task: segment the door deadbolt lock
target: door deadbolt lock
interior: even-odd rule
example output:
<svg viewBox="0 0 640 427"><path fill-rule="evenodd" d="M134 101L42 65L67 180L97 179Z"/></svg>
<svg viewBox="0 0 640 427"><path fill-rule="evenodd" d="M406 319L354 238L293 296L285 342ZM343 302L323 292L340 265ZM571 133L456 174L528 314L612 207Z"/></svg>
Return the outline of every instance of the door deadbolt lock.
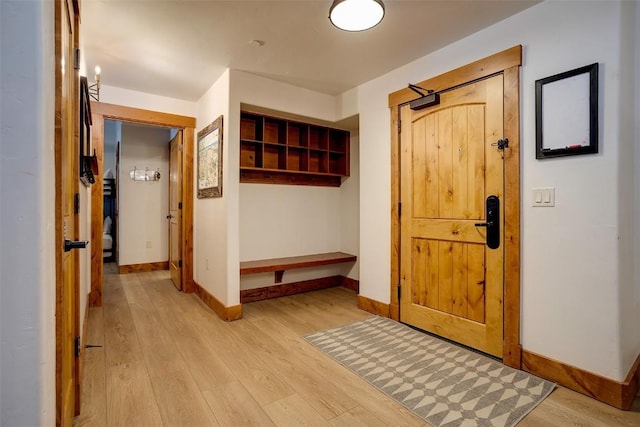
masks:
<svg viewBox="0 0 640 427"><path fill-rule="evenodd" d="M500 245L500 202L498 197L494 195L490 195L486 200L486 222L473 224L477 227L486 227L486 245L492 249L497 249Z"/></svg>

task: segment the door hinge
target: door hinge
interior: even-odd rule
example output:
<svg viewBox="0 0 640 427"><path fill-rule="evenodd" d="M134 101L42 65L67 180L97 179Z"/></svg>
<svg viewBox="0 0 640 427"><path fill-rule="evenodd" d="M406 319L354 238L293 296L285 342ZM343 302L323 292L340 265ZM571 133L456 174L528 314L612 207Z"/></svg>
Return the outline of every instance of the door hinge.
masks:
<svg viewBox="0 0 640 427"><path fill-rule="evenodd" d="M398 122L398 126L397 124L398 128L397 126L398 133L401 133L401 121L399 118Z"/></svg>
<svg viewBox="0 0 640 427"><path fill-rule="evenodd" d="M402 209L402 204L400 201L398 204L398 215L399 219L401 217Z"/></svg>
<svg viewBox="0 0 640 427"><path fill-rule="evenodd" d="M74 53L74 69L76 70L80 70L80 50L79 48L75 48Z"/></svg>
<svg viewBox="0 0 640 427"><path fill-rule="evenodd" d="M401 301L401 297L402 293L401 291L402 287L401 289L401 285L399 282L397 286L397 291L398 301Z"/></svg>
<svg viewBox="0 0 640 427"><path fill-rule="evenodd" d="M80 337L78 336L76 336L74 340L74 353L76 358L79 358L80 354Z"/></svg>
<svg viewBox="0 0 640 427"><path fill-rule="evenodd" d="M74 196L74 213L76 214L80 212L80 197L79 193L75 193Z"/></svg>
<svg viewBox="0 0 640 427"><path fill-rule="evenodd" d="M178 262L178 267L182 268L182 260L181 260L179 261Z"/></svg>
<svg viewBox="0 0 640 427"><path fill-rule="evenodd" d="M182 209L182 202L179 202L178 205L178 209Z"/></svg>
<svg viewBox="0 0 640 427"><path fill-rule="evenodd" d="M180 152L183 152L183 144L180 144L178 148L179 153Z"/></svg>

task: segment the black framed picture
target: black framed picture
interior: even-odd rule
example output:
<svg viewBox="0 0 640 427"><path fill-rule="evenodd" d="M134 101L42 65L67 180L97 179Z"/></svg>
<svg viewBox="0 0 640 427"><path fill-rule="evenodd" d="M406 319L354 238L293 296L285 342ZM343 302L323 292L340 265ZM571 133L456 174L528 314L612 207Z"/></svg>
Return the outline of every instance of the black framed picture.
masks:
<svg viewBox="0 0 640 427"><path fill-rule="evenodd" d="M541 159L582 154L592 154L598 152L598 63L589 65L541 79L535 82L536 110L536 158Z"/></svg>

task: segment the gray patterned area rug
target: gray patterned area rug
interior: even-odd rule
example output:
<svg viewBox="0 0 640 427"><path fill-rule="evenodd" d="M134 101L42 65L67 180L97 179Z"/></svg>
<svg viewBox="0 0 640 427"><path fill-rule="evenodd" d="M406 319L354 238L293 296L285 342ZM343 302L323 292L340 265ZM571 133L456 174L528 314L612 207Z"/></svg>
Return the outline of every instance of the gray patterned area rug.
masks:
<svg viewBox="0 0 640 427"><path fill-rule="evenodd" d="M555 389L555 384L506 366L489 358L418 331L392 320L380 317L371 317L361 321L329 330L305 335L306 340L434 426L514 426Z"/></svg>

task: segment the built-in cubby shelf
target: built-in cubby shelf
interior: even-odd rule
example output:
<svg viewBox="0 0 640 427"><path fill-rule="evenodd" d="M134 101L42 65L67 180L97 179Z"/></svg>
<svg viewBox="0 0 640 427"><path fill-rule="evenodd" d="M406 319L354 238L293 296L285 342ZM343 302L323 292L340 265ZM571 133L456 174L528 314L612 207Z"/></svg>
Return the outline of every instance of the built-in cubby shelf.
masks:
<svg viewBox="0 0 640 427"><path fill-rule="evenodd" d="M249 112L242 110L240 132L240 182L328 186L341 186L342 178L349 176L349 158L350 136L348 131L337 129Z"/></svg>

